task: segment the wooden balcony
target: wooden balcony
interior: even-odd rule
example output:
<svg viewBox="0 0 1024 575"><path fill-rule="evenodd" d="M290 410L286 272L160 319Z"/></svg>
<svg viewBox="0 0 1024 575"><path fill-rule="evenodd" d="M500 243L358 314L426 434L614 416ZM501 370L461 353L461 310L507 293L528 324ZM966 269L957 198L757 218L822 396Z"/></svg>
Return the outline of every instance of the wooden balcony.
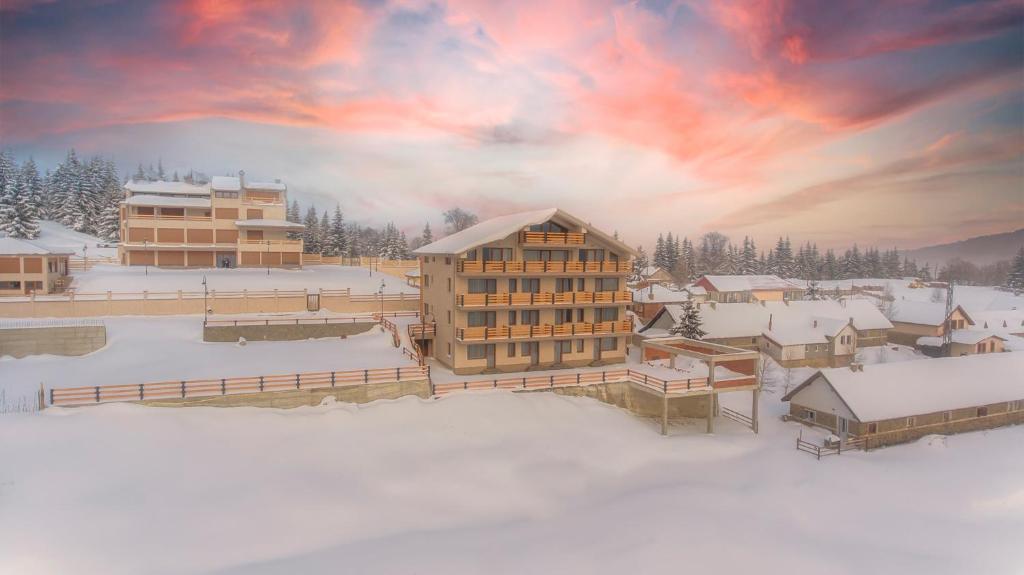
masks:
<svg viewBox="0 0 1024 575"><path fill-rule="evenodd" d="M577 305L625 304L631 303L631 293L627 291L604 291L602 292L565 292L553 293L549 292L529 293L462 294L456 295L456 304L461 307L468 308L497 307L519 307Z"/></svg>
<svg viewBox="0 0 1024 575"><path fill-rule="evenodd" d="M301 252L303 247L303 240L252 240L246 239L238 241L239 251L252 252L268 251L271 252Z"/></svg>
<svg viewBox="0 0 1024 575"><path fill-rule="evenodd" d="M520 243L531 245L581 245L585 243L586 234L578 232L538 232L524 231L520 233Z"/></svg>
<svg viewBox="0 0 1024 575"><path fill-rule="evenodd" d="M408 326L408 333L411 339L432 339L436 333L436 324L433 322L424 324L420 323L410 324Z"/></svg>
<svg viewBox="0 0 1024 575"><path fill-rule="evenodd" d="M567 338L585 336L595 336L627 334L632 331L631 321L625 320L596 323L568 323L556 325L518 325L495 327L477 327L457 328L456 337L459 341L467 342L521 340L551 338Z"/></svg>
<svg viewBox="0 0 1024 575"><path fill-rule="evenodd" d="M469 274L575 274L599 273L610 274L627 274L631 271L632 265L629 261L582 262L576 261L481 261L472 260L458 260L457 272Z"/></svg>
<svg viewBox="0 0 1024 575"><path fill-rule="evenodd" d="M212 221L212 217L208 216L196 216L188 215L184 216L176 215L164 215L142 214L127 214L126 219L154 220L181 221L189 221L208 222Z"/></svg>

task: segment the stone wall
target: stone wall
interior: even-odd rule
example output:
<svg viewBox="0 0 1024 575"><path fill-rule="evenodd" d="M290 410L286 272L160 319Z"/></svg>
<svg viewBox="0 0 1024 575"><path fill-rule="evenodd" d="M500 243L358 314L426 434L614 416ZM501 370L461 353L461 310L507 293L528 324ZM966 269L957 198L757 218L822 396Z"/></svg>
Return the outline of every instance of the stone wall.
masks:
<svg viewBox="0 0 1024 575"><path fill-rule="evenodd" d="M640 416L660 419L662 415L663 399L658 395L627 382L626 381L576 387L561 387L537 390L571 396L590 397L606 403L620 407ZM709 395L698 395L697 396L669 398L668 415L670 421L676 421L686 418L707 418Z"/></svg>
<svg viewBox="0 0 1024 575"><path fill-rule="evenodd" d="M425 399L431 397L431 385L427 379L387 383L363 384L303 390L279 391L179 399L177 398L148 400L134 403L150 406L165 407L190 407L194 406L217 407L255 407L288 408L319 405L325 397L333 397L339 401L351 403L366 403L380 399L395 399L409 395L414 395Z"/></svg>
<svg viewBox="0 0 1024 575"><path fill-rule="evenodd" d="M34 355L48 354L66 356L77 356L87 354L102 348L106 343L106 335L105 326L101 323L94 324L81 324L11 327L0 327L0 357L9 355L18 358Z"/></svg>
<svg viewBox="0 0 1024 575"><path fill-rule="evenodd" d="M313 323L274 325L204 325L203 336L204 341L213 342L235 342L244 337L248 341L281 341L302 340L312 338L345 337L369 331L377 323L369 321L337 323Z"/></svg>

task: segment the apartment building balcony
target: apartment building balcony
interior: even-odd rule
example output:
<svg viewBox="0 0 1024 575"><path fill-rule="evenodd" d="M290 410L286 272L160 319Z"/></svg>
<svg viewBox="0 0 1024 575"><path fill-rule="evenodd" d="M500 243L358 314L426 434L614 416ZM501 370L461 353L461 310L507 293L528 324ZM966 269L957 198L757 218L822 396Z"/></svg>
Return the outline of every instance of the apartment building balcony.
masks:
<svg viewBox="0 0 1024 575"><path fill-rule="evenodd" d="M632 333L632 326L630 320L620 320L596 323L566 323L555 325L517 325L494 327L469 327L456 329L456 339L463 342L499 341L543 339L619 335Z"/></svg>
<svg viewBox="0 0 1024 575"><path fill-rule="evenodd" d="M626 274L631 271L632 265L629 261L582 262L578 261L494 261L461 260L457 261L457 272L465 274L481 274L485 275L500 274L567 274L571 275L584 274Z"/></svg>
<svg viewBox="0 0 1024 575"><path fill-rule="evenodd" d="M575 292L508 293L482 294L457 294L456 299L456 305L465 308L490 308L515 307L601 305L612 304L631 304L631 292L625 291Z"/></svg>
<svg viewBox="0 0 1024 575"><path fill-rule="evenodd" d="M178 251L182 250L199 251L235 251L237 247L237 243L210 243L188 242L154 241L134 241L132 242L121 242L120 247L126 250L153 250L157 251L166 250L173 250Z"/></svg>
<svg viewBox="0 0 1024 575"><path fill-rule="evenodd" d="M252 240L246 239L238 241L238 251L243 252L294 252L301 253L303 246L302 240L293 240L289 239L283 240Z"/></svg>
<svg viewBox="0 0 1024 575"><path fill-rule="evenodd" d="M519 236L519 240L521 244L534 245L581 245L585 243L587 234L579 232L544 232L522 231Z"/></svg>

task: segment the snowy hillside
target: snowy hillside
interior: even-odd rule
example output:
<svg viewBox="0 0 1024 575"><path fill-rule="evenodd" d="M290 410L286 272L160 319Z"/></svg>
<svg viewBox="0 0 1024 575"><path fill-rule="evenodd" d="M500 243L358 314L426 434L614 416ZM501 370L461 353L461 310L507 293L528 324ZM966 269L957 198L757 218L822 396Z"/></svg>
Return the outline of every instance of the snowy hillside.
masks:
<svg viewBox="0 0 1024 575"><path fill-rule="evenodd" d="M51 249L62 251L70 251L79 256L87 254L91 257L106 257L117 258L117 248L100 248L99 245L109 243L94 236L74 231L54 221L40 220L38 224L40 229L40 235L35 242Z"/></svg>

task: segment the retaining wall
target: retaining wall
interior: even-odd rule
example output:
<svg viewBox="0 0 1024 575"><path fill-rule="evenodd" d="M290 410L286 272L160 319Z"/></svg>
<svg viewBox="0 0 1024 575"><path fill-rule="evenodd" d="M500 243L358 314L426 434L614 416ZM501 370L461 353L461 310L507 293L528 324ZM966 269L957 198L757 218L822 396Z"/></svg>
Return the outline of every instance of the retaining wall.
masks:
<svg viewBox="0 0 1024 575"><path fill-rule="evenodd" d="M330 396L342 402L362 404L381 399L396 399L410 394L426 399L431 396L431 386L427 379L386 383L363 384L302 390L239 394L179 399L175 398L138 401L134 403L150 406L165 407L191 407L196 406L219 407L255 407L288 408L319 405L323 399Z"/></svg>
<svg viewBox="0 0 1024 575"><path fill-rule="evenodd" d="M106 344L106 333L104 324L95 325L77 325L34 327L0 328L0 357L7 355L19 358L34 355L48 354L66 356L79 356L98 350Z"/></svg>
<svg viewBox="0 0 1024 575"><path fill-rule="evenodd" d="M663 401L661 397L627 382L608 383L574 387L558 387L534 391L553 392L562 395L593 398L603 402L623 408L641 417L662 418ZM668 399L668 417L670 421L677 421L686 418L707 418L709 394L684 397L674 397Z"/></svg>
<svg viewBox="0 0 1024 575"><path fill-rule="evenodd" d="M330 323L325 324L257 325L222 326L218 325L204 326L203 335L204 341L213 342L235 342L244 337L248 341L280 341L303 340L311 338L345 337L369 331L377 323L372 321L360 322Z"/></svg>

